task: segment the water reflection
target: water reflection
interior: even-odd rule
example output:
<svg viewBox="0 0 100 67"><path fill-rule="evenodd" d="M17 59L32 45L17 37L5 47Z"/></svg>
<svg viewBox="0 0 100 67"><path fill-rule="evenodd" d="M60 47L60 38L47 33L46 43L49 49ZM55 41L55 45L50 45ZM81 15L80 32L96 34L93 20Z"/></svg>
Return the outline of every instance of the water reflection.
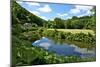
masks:
<svg viewBox="0 0 100 67"><path fill-rule="evenodd" d="M40 47L47 50L47 51L56 53L56 54L65 56L69 56L73 55L74 56L78 56L83 58L86 57L84 58L89 57L95 57L96 53L95 55L95 49L89 50L86 48L81 48L77 46L74 44L70 44L70 45L66 43L62 43L56 42L56 43L53 41L47 38L44 37L42 38L41 39L34 42L31 44L34 46Z"/></svg>

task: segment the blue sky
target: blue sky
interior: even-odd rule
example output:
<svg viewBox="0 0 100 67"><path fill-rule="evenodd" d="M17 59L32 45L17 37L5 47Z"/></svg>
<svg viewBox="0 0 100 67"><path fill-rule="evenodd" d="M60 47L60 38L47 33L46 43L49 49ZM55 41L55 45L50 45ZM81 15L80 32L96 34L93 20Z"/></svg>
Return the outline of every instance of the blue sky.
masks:
<svg viewBox="0 0 100 67"><path fill-rule="evenodd" d="M18 5L19 4L27 10L32 13L42 18L43 19L48 20L52 20L56 17L58 17L64 19L68 19L72 17L73 16L81 17L82 16L87 16L93 14L90 10L94 7L92 6L88 6L78 5L64 4L50 3L46 3L32 2L25 2L17 1Z"/></svg>

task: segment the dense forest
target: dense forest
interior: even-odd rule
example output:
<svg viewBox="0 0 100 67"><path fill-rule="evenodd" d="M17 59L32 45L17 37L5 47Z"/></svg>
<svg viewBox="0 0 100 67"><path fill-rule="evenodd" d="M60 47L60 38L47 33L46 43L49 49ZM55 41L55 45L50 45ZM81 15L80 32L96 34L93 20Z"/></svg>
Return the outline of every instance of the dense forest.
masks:
<svg viewBox="0 0 100 67"><path fill-rule="evenodd" d="M55 19L51 21L52 20L46 20L42 19L39 17L29 12L24 8L19 5L15 0L13 0L12 3L11 7L12 19L12 66L21 65L34 65L41 64L64 63L80 62L89 61L95 61L95 58L89 58L83 59L79 57L73 56L66 57L64 56L59 56L54 53L51 53L46 51L41 48L34 47L31 45L32 43L33 42L44 36L50 38L65 40L81 42L83 43L90 44L88 45L79 45L77 46L89 48L95 47L96 43L96 34L95 36L96 28L96 7L95 7L90 11L94 13L90 16L84 16L80 17L74 16L70 19L62 20L64 19L58 18L56 17ZM76 33L74 34L70 32L65 32L59 31L56 29L80 29L85 30L83 29L93 30L94 33L93 34L89 33L86 34L82 32L80 33ZM53 30L47 30L49 29L55 29Z"/></svg>
<svg viewBox="0 0 100 67"><path fill-rule="evenodd" d="M92 21L94 21L93 16L88 16L80 17L74 16L70 19L66 20L64 20L60 18L55 18L54 21L48 21L48 23L45 23L44 26L48 28L52 28L63 29L94 29L95 28L95 24L94 26L95 22Z"/></svg>

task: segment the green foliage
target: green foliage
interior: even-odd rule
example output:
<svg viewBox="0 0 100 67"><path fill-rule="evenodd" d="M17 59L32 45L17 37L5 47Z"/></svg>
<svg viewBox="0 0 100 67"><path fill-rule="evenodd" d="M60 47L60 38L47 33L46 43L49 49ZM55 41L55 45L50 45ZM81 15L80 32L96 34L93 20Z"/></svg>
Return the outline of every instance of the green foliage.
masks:
<svg viewBox="0 0 100 67"><path fill-rule="evenodd" d="M96 40L95 35L89 34L91 33L86 34L81 32L82 33L77 33L73 34L70 32L66 33L68 32L64 32L52 30L46 30L46 32L45 30L43 34L47 37L52 38L52 37L58 39L66 39L71 41L75 41L82 42L95 45Z"/></svg>
<svg viewBox="0 0 100 67"><path fill-rule="evenodd" d="M61 39L65 39L66 38L65 33L61 32L58 33L58 38Z"/></svg>
<svg viewBox="0 0 100 67"><path fill-rule="evenodd" d="M41 18L36 16L29 12L24 8L22 8L18 3L17 5L16 1L13 1L11 8L12 9L11 13L12 11L12 25L16 24L17 23L23 24L26 23L34 23L40 26L43 26L43 22L45 22L45 20L41 19Z"/></svg>
<svg viewBox="0 0 100 67"><path fill-rule="evenodd" d="M30 44L33 44L31 43L39 39L43 36L56 38L59 39L63 39L67 40L66 39L70 40L83 42L90 43L94 45L95 43L95 36L94 36L89 33L88 34L80 33L74 34L70 33L66 33L58 31L56 29L53 31L49 31L45 29L46 28L84 28L82 27L86 28L88 28L83 26L88 22L86 21L91 22L88 19L90 19L90 17L81 17L82 18L73 17L72 19L64 20L63 20L59 18L55 18L55 20L54 21L50 21L46 22L46 21L32 14L25 9L23 8L18 4L17 4L15 0L11 1L13 2L11 6L12 18L12 50L11 48L12 52L12 66L16 66L23 65L21 66L26 65L31 65L44 64L48 64L65 63L73 62L90 61L94 61L95 59L94 57L93 59L89 58L83 59L79 57L75 56L59 56L54 53L50 52L52 53L46 51L41 48L34 47ZM92 17L92 19L94 23L94 19ZM96 26L93 23L94 27ZM91 25L89 28L91 29ZM81 20L82 24L80 22ZM46 27L44 28L42 26ZM87 23L90 24L92 23ZM82 26L79 25L84 25ZM87 20L85 19L87 18ZM83 23L84 22L86 23Z"/></svg>
<svg viewBox="0 0 100 67"><path fill-rule="evenodd" d="M86 16L78 17L74 16L70 19L64 20L60 18L55 18L54 21L50 21L50 20L46 23L44 27L46 26L46 28L50 28L61 29L93 29L91 30L95 29L96 25L96 18L95 20L96 16L94 15L90 15L92 16Z"/></svg>
<svg viewBox="0 0 100 67"><path fill-rule="evenodd" d="M59 29L60 28L64 28L64 24L63 20L59 18L55 18L54 21L54 23L57 29L58 28Z"/></svg>

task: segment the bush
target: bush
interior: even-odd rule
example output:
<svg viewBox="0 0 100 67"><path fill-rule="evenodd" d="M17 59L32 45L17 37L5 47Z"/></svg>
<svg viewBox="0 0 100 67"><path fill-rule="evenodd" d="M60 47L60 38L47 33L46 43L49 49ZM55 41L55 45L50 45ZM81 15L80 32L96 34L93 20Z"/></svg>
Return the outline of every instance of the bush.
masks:
<svg viewBox="0 0 100 67"><path fill-rule="evenodd" d="M74 34L69 32L67 33L59 31L49 30L45 30L43 33L43 35L49 38L63 39L69 40L72 41L85 42L83 43L91 44L95 45L96 39L97 38L93 35L89 33L87 34L80 32L82 33L76 33Z"/></svg>

